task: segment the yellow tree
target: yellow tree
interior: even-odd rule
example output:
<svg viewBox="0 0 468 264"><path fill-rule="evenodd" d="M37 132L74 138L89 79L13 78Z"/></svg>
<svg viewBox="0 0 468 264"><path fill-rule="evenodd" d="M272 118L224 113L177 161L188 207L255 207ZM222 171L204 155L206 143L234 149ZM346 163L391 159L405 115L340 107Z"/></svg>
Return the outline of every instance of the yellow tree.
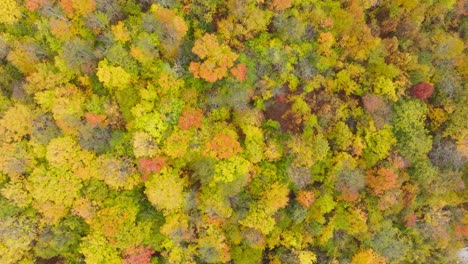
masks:
<svg viewBox="0 0 468 264"><path fill-rule="evenodd" d="M158 32L162 41L162 50L165 57L172 60L178 55L179 47L181 43L183 38L188 30L188 27L183 18L179 16L172 10L163 7L159 5L154 5L150 8L155 18L161 25L161 32Z"/></svg>
<svg viewBox="0 0 468 264"><path fill-rule="evenodd" d="M157 209L162 210L165 214L169 214L178 211L184 207L186 197L186 193L184 192L185 180L180 177L179 172L174 169L168 167L160 169L159 173L153 175L149 180L145 182L145 193L148 199Z"/></svg>
<svg viewBox="0 0 468 264"><path fill-rule="evenodd" d="M195 78L201 78L209 82L213 83L227 76L228 70L229 69L234 66L234 62L238 57L238 55L232 51L226 44L220 44L216 36L212 34L206 34L200 39L196 40L192 52L199 56L200 59L205 60L202 62L191 62L189 68L190 72L194 75Z"/></svg>
<svg viewBox="0 0 468 264"><path fill-rule="evenodd" d="M0 23L3 23L9 25L14 24L20 18L21 14L21 12L15 0L2 0L4 1L0 1Z"/></svg>
<svg viewBox="0 0 468 264"><path fill-rule="evenodd" d="M384 257L380 256L371 249L367 249L365 250L361 250L356 254L352 257L351 264L386 264L386 261Z"/></svg>

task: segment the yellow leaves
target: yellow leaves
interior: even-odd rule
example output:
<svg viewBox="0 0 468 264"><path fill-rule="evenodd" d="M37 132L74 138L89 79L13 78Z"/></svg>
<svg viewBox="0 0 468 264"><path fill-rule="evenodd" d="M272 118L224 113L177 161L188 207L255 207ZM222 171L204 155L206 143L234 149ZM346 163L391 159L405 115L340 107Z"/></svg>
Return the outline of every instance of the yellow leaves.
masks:
<svg viewBox="0 0 468 264"><path fill-rule="evenodd" d="M21 43L15 43L14 47L9 53L6 59L23 73L27 75L33 73L36 69L36 65L39 61L39 60L34 52L34 48L28 47L28 43L19 44Z"/></svg>
<svg viewBox="0 0 468 264"><path fill-rule="evenodd" d="M0 142L14 142L19 141L25 136L31 133L32 121L33 116L31 110L26 106L22 104L17 104L7 110L0 121Z"/></svg>
<svg viewBox="0 0 468 264"><path fill-rule="evenodd" d="M0 23L5 23L3 24L11 25L18 21L18 20L21 16L21 13L19 8L15 0L4 0L0 1Z"/></svg>
<svg viewBox="0 0 468 264"><path fill-rule="evenodd" d="M65 216L73 205L74 201L79 195L79 191L81 187L81 180L70 172L59 169L47 169L44 167L37 167L28 178L28 183L27 188L33 198L33 207L43 214L45 218L45 221L56 221Z"/></svg>
<svg viewBox="0 0 468 264"><path fill-rule="evenodd" d="M297 252L299 260L299 264L313 264L317 262L317 255L310 251L299 251Z"/></svg>
<svg viewBox="0 0 468 264"><path fill-rule="evenodd" d="M123 22L121 21L120 20L117 24L112 26L111 29L112 33L113 33L116 40L120 42L124 43L130 40L130 33Z"/></svg>
<svg viewBox="0 0 468 264"><path fill-rule="evenodd" d="M118 66L111 66L105 58L104 60L100 61L98 67L96 75L97 75L99 79L103 84L109 88L114 89L121 90L125 88L130 84L131 80L131 75L125 71L122 67Z"/></svg>
<svg viewBox="0 0 468 264"><path fill-rule="evenodd" d="M263 210L258 208L251 208L248 214L245 219L239 221L240 224L245 226L248 227L254 228L261 232L262 234L266 235L270 233L274 228L275 223L275 219L269 215Z"/></svg>
<svg viewBox="0 0 468 264"><path fill-rule="evenodd" d="M185 185L185 180L180 177L179 172L174 169L168 167L164 167L158 174L153 175L153 177L149 180L145 182L145 193L149 201L159 210L161 210L166 214L177 212L183 208L185 204L186 194L183 189Z"/></svg>
<svg viewBox="0 0 468 264"><path fill-rule="evenodd" d="M60 0L59 3L61 5L68 17L72 17L77 14L80 15L85 16L96 9L96 5L95 0Z"/></svg>
<svg viewBox="0 0 468 264"><path fill-rule="evenodd" d="M261 200L260 202L261 206L267 213L272 214L279 210L279 209L284 207L288 205L289 199L288 195L290 191L287 185L281 184L276 182L271 185L266 191L262 193Z"/></svg>
<svg viewBox="0 0 468 264"><path fill-rule="evenodd" d="M178 54L178 50L181 42L183 38L188 30L188 27L183 18L177 15L175 11L165 8L159 5L152 5L151 10L153 14L155 19L161 23L162 27L162 31L160 34L160 38L164 40L162 42L163 54L169 59L174 59Z"/></svg>
<svg viewBox="0 0 468 264"><path fill-rule="evenodd" d="M190 62L189 71L193 74L195 78L202 78L209 82L213 83L227 76L227 70L234 65L234 61L238 58L237 54L231 51L227 45L219 43L216 36L212 34L206 34L200 39L196 40L192 52L197 55L202 59L206 60L203 62Z"/></svg>
<svg viewBox="0 0 468 264"><path fill-rule="evenodd" d="M352 257L351 264L385 264L386 262L385 258L381 256L380 256L371 249L364 249L366 250L361 250L356 254Z"/></svg>

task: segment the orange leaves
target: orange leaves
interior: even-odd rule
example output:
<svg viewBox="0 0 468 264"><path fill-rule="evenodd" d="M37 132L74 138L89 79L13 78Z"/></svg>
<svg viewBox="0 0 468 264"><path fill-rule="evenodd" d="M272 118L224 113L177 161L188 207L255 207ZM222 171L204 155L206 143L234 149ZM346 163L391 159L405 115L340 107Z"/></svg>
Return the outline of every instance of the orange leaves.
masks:
<svg viewBox="0 0 468 264"><path fill-rule="evenodd" d="M315 200L315 196L313 192L311 191L301 190L298 194L296 198L297 202L302 206L307 208L310 207Z"/></svg>
<svg viewBox="0 0 468 264"><path fill-rule="evenodd" d="M181 42L183 38L188 30L188 27L182 17L178 16L176 12L172 10L163 7L159 5L154 5L150 8L154 15L154 18L161 23L162 29L160 36L162 40L163 55L167 58L173 60L178 53Z"/></svg>
<svg viewBox="0 0 468 264"><path fill-rule="evenodd" d="M85 16L96 9L96 5L94 0L60 0L59 3L64 10L68 17L72 17L77 14Z"/></svg>
<svg viewBox="0 0 468 264"><path fill-rule="evenodd" d="M197 55L202 59L204 59L211 55L211 53L215 52L214 49L220 50L220 45L215 35L211 34L205 34L202 38L195 41L195 44L193 48L192 47L192 52Z"/></svg>
<svg viewBox="0 0 468 264"><path fill-rule="evenodd" d="M246 79L247 69L246 65L242 64L239 64L235 67L231 68L231 72L236 79L241 82L245 80Z"/></svg>
<svg viewBox="0 0 468 264"><path fill-rule="evenodd" d="M196 128L197 130L200 126L203 120L203 114L200 110L194 109L189 109L184 111L179 119L178 124L179 128L184 129L182 130L187 130L191 128Z"/></svg>
<svg viewBox="0 0 468 264"><path fill-rule="evenodd" d="M107 116L98 114L90 113L86 113L85 116L86 120L91 127L101 126L105 126L106 124L106 117Z"/></svg>
<svg viewBox="0 0 468 264"><path fill-rule="evenodd" d="M395 189L399 187L398 179L398 175L390 169L386 168L378 168L380 169L372 170L368 171L367 176L367 184L375 195L382 195L385 191Z"/></svg>
<svg viewBox="0 0 468 264"><path fill-rule="evenodd" d="M227 45L219 43L216 36L212 34L206 34L200 39L196 40L192 52L200 57L200 59L206 60L202 62L190 62L189 71L193 74L195 78L201 78L212 83L227 76L227 70L233 66L235 61L238 57L238 55L232 51ZM242 66L238 67L238 74L243 73L239 70L243 70Z"/></svg>
<svg viewBox="0 0 468 264"><path fill-rule="evenodd" d="M25 7L29 10L33 12L36 11L47 3L47 0L27 0L25 3Z"/></svg>
<svg viewBox="0 0 468 264"><path fill-rule="evenodd" d="M206 143L205 155L210 156L218 160L222 159L226 159L234 156L238 153L242 151L242 149L239 143L234 136L222 132L215 135L212 140Z"/></svg>
<svg viewBox="0 0 468 264"><path fill-rule="evenodd" d="M271 2L271 7L274 9L279 11L284 10L292 6L291 0L273 0L272 4Z"/></svg>
<svg viewBox="0 0 468 264"><path fill-rule="evenodd" d="M164 167L165 163L165 159L161 157L153 157L155 158L149 159L143 158L139 160L139 170L143 175L143 176L144 181L149 174L158 172Z"/></svg>

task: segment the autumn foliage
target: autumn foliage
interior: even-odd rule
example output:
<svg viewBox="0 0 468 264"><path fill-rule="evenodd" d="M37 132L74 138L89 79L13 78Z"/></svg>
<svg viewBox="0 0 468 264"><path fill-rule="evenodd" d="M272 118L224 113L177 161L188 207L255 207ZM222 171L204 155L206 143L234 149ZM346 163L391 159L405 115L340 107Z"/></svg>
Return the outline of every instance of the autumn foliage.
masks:
<svg viewBox="0 0 468 264"><path fill-rule="evenodd" d="M166 163L164 158L160 157L155 157L151 159L143 158L139 160L139 169L140 173L142 173L144 177L148 176L149 174L159 172L165 164Z"/></svg>
<svg viewBox="0 0 468 264"><path fill-rule="evenodd" d="M302 190L297 194L296 199L299 204L304 207L310 207L315 200L315 196L313 192L309 191Z"/></svg>
<svg viewBox="0 0 468 264"><path fill-rule="evenodd" d="M399 187L398 179L398 175L391 169L381 167L381 168L367 171L367 185L371 188L373 193L377 195L382 195L385 191L397 188Z"/></svg>
<svg viewBox="0 0 468 264"><path fill-rule="evenodd" d="M206 34L200 39L196 40L193 49L192 47L192 52L197 55L201 59L205 61L201 62L191 62L189 68L190 72L194 75L195 78L201 78L212 83L227 76L228 70L234 65L234 61L238 58L238 55L232 51L227 45L219 43L217 37L212 34Z"/></svg>
<svg viewBox="0 0 468 264"><path fill-rule="evenodd" d="M203 118L203 114L200 110L194 109L186 109L182 114L179 119L178 124L179 128L186 130L193 128L200 128Z"/></svg>
<svg viewBox="0 0 468 264"><path fill-rule="evenodd" d="M468 170L468 91L465 84L468 70L466 5L463 0L224 0L0 0L0 264L52 263L129 264L193 264L197 263L244 264L316 264L457 263L455 251L465 247L468 236L466 177Z"/></svg>
<svg viewBox="0 0 468 264"><path fill-rule="evenodd" d="M205 154L214 158L218 160L222 159L226 159L231 157L242 151L242 149L239 143L233 135L220 132L213 137L210 141L206 143L205 150Z"/></svg>
<svg viewBox="0 0 468 264"><path fill-rule="evenodd" d="M123 254L124 258L124 264L150 264L151 258L151 257L155 252L151 247L147 246L137 246L129 248L128 248L124 250Z"/></svg>
<svg viewBox="0 0 468 264"><path fill-rule="evenodd" d="M414 97L422 100L427 103L428 100L432 95L434 91L434 87L427 83L423 82L420 83L414 86L410 89L410 94Z"/></svg>

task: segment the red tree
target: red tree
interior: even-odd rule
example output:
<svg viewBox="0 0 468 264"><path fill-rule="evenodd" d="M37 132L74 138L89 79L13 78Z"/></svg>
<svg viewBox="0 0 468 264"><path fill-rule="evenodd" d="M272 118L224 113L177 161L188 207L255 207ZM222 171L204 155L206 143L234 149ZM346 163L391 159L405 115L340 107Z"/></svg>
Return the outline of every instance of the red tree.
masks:
<svg viewBox="0 0 468 264"><path fill-rule="evenodd" d="M156 252L150 247L140 246L134 246L123 251L124 259L124 264L149 264L151 260L151 256Z"/></svg>
<svg viewBox="0 0 468 264"><path fill-rule="evenodd" d="M432 95L434 91L434 87L424 82L422 82L414 86L410 89L410 94L414 97L422 100L427 103L428 97L429 99Z"/></svg>

